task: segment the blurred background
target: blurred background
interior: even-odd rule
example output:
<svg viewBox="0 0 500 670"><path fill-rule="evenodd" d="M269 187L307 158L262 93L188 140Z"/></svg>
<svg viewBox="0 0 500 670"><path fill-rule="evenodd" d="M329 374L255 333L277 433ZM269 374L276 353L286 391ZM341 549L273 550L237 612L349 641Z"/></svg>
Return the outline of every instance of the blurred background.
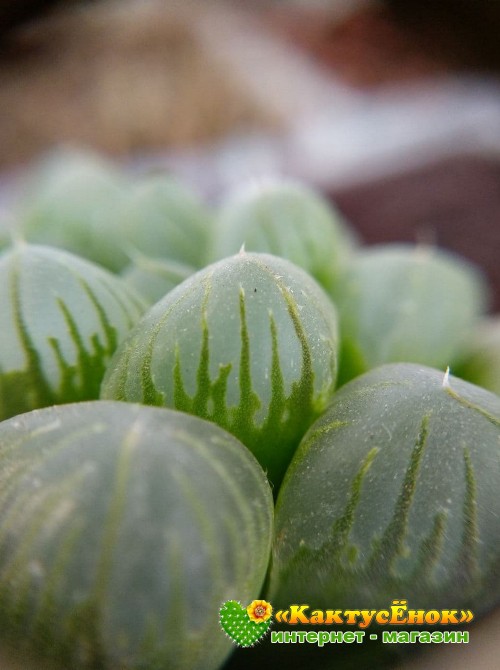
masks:
<svg viewBox="0 0 500 670"><path fill-rule="evenodd" d="M240 181L278 175L295 177L319 188L331 198L368 243L384 241L430 241L464 255L482 267L493 287L492 309L500 309L500 117L500 3L495 0L442 0L438 3L407 0L125 0L0 0L0 226L10 226L11 208L26 169L54 146L71 144L101 152L131 171L166 166L214 204ZM498 668L495 618L478 626L467 651L452 649L429 656L417 667Z"/></svg>

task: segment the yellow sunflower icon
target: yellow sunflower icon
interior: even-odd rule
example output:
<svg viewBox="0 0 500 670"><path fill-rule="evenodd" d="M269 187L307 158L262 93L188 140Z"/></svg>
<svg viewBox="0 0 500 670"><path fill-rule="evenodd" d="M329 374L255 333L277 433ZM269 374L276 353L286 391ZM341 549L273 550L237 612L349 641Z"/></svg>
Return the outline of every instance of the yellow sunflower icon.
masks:
<svg viewBox="0 0 500 670"><path fill-rule="evenodd" d="M255 600L246 608L250 620L256 623L260 623L266 621L271 617L272 613L272 608L271 604L264 600Z"/></svg>

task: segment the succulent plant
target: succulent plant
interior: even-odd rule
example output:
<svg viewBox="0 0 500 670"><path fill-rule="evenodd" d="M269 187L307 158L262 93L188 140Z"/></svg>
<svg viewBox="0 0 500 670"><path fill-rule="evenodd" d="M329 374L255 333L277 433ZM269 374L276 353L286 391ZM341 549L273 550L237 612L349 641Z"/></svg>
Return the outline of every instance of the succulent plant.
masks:
<svg viewBox="0 0 500 670"><path fill-rule="evenodd" d="M462 354L453 370L456 375L468 381L500 395L500 318L498 314L483 319L472 334L470 340L463 349Z"/></svg>
<svg viewBox="0 0 500 670"><path fill-rule="evenodd" d="M243 244L247 251L265 252L286 258L307 271L329 292L335 292L338 288L338 283L354 245L354 235L349 225L333 205L312 189L302 184L287 180L241 186L224 204L215 222L211 255L214 261L237 253Z"/></svg>
<svg viewBox="0 0 500 670"><path fill-rule="evenodd" d="M434 369L411 364L391 364L375 369L343 386L335 395L329 408L305 435L288 470L278 498L269 597L274 606L298 602L318 606L386 608L394 598L407 598L409 608L470 608L478 616L500 601L500 526L497 521L500 516L500 397Z"/></svg>
<svg viewBox="0 0 500 670"><path fill-rule="evenodd" d="M212 231L212 216L208 209L197 198L194 193L166 174L154 173L143 177L134 182L116 208L110 215L114 220L119 245L123 251L123 268L136 251L148 256L173 260L197 268L203 267L207 260L208 241Z"/></svg>
<svg viewBox="0 0 500 670"><path fill-rule="evenodd" d="M10 233L6 230L0 229L0 251L4 249L10 245L11 243L11 237Z"/></svg>
<svg viewBox="0 0 500 670"><path fill-rule="evenodd" d="M166 174L156 173L133 179L128 177L113 164L88 151L66 149L53 152L36 166L26 183L17 212L19 233L28 241L63 248L93 261L115 272L122 271L139 251L148 256L166 258L199 268L205 263L212 220L208 210L191 191Z"/></svg>
<svg viewBox="0 0 500 670"><path fill-rule="evenodd" d="M22 668L37 670L44 657L53 663L50 667L77 670L157 670L164 667L179 670L216 670L231 651L231 643L218 625L218 611L222 601L233 599L248 602L260 591L266 572L272 532L272 495L262 469L244 446L217 426L180 412L123 403L93 401L37 410L0 423L0 639L5 648L31 652L34 664Z"/></svg>
<svg viewBox="0 0 500 670"><path fill-rule="evenodd" d="M119 342L140 317L145 307L141 299L121 280L97 265L62 250L43 246L20 243L0 254L0 415L0 420L33 409L58 403L97 398L104 371Z"/></svg>
<svg viewBox="0 0 500 670"><path fill-rule="evenodd" d="M19 224L13 236L28 239L0 252L0 666L11 656L26 670L212 670L277 666L331 668L329 645L277 644L266 634L272 625L290 633L290 622L271 621L271 611L307 603L307 610L390 609L393 600L404 598L411 610L472 610L477 618L500 604L500 397L457 376L500 392L500 340L497 319L484 317L488 296L484 279L473 265L438 248L397 244L361 249L348 223L332 203L307 186L286 179L238 189L214 212L167 173L130 175L90 152L61 152L37 167L17 209ZM343 668L387 667L401 651L366 636L364 644L335 645L335 662ZM0 230L0 248L13 243Z"/></svg>
<svg viewBox="0 0 500 670"><path fill-rule="evenodd" d="M334 305L318 284L302 270L286 260L265 254L240 253L201 270L176 287L148 311L118 349L109 366L102 387L101 397L176 408L213 421L234 434L251 449L277 486L298 442L309 425L325 408L334 390L337 370L337 323Z"/></svg>
<svg viewBox="0 0 500 670"><path fill-rule="evenodd" d="M196 271L193 267L173 260L149 257L139 253L135 253L132 261L121 274L124 281L140 294L151 304L157 301Z"/></svg>
<svg viewBox="0 0 500 670"><path fill-rule="evenodd" d="M111 163L103 159L100 155L87 151L67 148L55 151L46 156L33 167L24 187L17 210L18 226L21 235L29 242L58 247L89 259L114 271L119 269L127 262L120 248L119 236L110 215L125 194L128 184L123 174Z"/></svg>
<svg viewBox="0 0 500 670"><path fill-rule="evenodd" d="M476 267L462 259L435 248L395 244L389 244L360 251L353 260L343 282L337 303L339 310L342 338L339 379L340 384L379 365L392 362L413 362L444 369L459 358L463 347L486 307L487 293L483 278Z"/></svg>

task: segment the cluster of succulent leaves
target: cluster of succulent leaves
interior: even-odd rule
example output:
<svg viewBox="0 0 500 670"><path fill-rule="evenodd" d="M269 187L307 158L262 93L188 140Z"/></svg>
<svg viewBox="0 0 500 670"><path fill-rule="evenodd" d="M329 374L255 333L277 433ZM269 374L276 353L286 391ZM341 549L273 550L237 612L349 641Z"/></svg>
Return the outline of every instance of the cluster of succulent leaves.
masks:
<svg viewBox="0 0 500 670"><path fill-rule="evenodd" d="M301 601L320 607L385 607L392 598L408 598L415 607L471 608L482 614L499 601L500 535L497 491L500 483L500 336L495 319L486 316L489 294L482 274L468 262L436 248L398 243L365 248L342 215L314 189L285 179L243 186L214 208L165 173L131 175L89 153L65 152L50 157L30 173L15 212L11 238L0 258L0 640L28 655L45 656L58 667L134 670L219 668L232 649L216 621L221 602L232 600L245 604L260 594L279 607Z"/></svg>

